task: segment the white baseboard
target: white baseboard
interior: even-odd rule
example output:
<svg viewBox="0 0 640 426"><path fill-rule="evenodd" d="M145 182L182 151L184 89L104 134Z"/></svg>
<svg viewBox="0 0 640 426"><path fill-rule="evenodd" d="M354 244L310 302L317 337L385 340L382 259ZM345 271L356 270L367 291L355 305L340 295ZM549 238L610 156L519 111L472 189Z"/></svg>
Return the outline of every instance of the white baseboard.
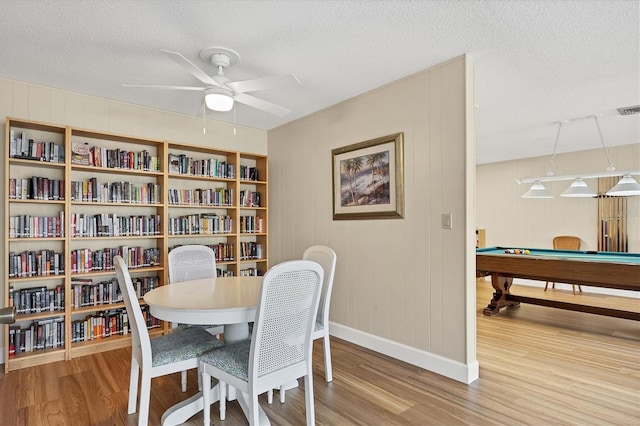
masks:
<svg viewBox="0 0 640 426"><path fill-rule="evenodd" d="M450 359L383 338L365 333L342 325L330 322L330 335L347 341L391 357L425 369L466 384L470 384L479 378L479 364L476 359L470 364L466 365Z"/></svg>

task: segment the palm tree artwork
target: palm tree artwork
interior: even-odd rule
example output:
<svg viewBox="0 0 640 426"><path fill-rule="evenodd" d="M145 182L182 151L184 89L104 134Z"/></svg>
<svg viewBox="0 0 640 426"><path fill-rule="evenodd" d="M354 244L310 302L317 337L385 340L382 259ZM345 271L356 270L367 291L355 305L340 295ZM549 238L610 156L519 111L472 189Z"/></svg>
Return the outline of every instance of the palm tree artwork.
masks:
<svg viewBox="0 0 640 426"><path fill-rule="evenodd" d="M344 207L362 205L389 204L390 202L389 151L384 151L350 158L340 162L341 170L341 206Z"/></svg>

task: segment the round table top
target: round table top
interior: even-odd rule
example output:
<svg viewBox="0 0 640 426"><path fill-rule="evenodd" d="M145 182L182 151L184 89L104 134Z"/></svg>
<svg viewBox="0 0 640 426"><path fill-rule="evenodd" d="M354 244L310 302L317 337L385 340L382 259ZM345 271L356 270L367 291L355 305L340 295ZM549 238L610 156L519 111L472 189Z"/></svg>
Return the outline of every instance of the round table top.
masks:
<svg viewBox="0 0 640 426"><path fill-rule="evenodd" d="M254 321L255 313L263 277L241 277L223 277L204 279L175 283L159 287L145 294L143 299L149 306L152 315L162 320L186 324L233 324Z"/></svg>

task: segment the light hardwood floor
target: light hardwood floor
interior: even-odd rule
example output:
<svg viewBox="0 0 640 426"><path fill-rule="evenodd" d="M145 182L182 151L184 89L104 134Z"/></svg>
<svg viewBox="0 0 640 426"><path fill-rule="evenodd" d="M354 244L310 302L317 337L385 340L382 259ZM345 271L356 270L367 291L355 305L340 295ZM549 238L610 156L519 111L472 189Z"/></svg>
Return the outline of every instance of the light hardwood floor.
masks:
<svg viewBox="0 0 640 426"><path fill-rule="evenodd" d="M480 377L476 382L466 385L336 339L332 340L334 382L325 384L320 342L314 348L314 384L317 425L329 425L635 425L640 424L640 324L634 321L604 317L531 305L505 311L494 317L485 317L480 313L489 300L492 291L489 283L480 280L477 285L477 324ZM135 425L138 417L126 414L127 392L130 357L129 349L122 349L0 375L0 425ZM196 372L190 372L188 393L181 393L179 374L153 379L150 424L158 424L163 410L196 391ZM260 402L274 425L294 425L305 424L303 387L288 391L286 404L279 404L277 394L272 405L267 405L264 395ZM549 297L590 299L599 304L625 305L626 309L640 309L640 300L580 294L573 297L570 290L547 291ZM227 419L222 423L218 420L217 403L212 406L213 424L238 425L247 424L236 402L227 405ZM540 295L543 289L518 287L518 294ZM189 419L188 425L202 425L202 413Z"/></svg>

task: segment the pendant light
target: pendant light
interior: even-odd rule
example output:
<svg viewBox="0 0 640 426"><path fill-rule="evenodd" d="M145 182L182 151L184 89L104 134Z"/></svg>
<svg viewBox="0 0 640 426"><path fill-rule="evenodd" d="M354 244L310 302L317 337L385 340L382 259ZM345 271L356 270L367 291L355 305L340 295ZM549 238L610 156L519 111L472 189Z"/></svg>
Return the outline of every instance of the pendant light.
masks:
<svg viewBox="0 0 640 426"><path fill-rule="evenodd" d="M632 178L630 174L625 174L620 180L617 184L606 193L606 195L611 196L635 196L640 195L640 184L636 180Z"/></svg>
<svg viewBox="0 0 640 426"><path fill-rule="evenodd" d="M539 181L535 181L531 187L526 193L522 195L522 198L554 198L546 189L543 184Z"/></svg>
<svg viewBox="0 0 640 426"><path fill-rule="evenodd" d="M554 198L545 188L542 182L574 180L571 186L560 195L564 197L589 198L598 196L598 194L591 190L584 181L584 179L618 176L623 176L617 184L606 193L607 196L640 196L640 185L631 175L640 175L640 170L617 171L613 164L607 147L604 140L598 119L598 115L590 116L563 121L558 122L558 127L552 155L550 159L550 166L545 177L517 179L517 184L528 183L533 183L532 187L521 198ZM560 133L562 126L572 122L580 121L585 119L594 119L597 128L601 144L606 155L608 164L606 172L596 173L584 173L573 175L559 176L555 176L554 171L554 161Z"/></svg>
<svg viewBox="0 0 640 426"><path fill-rule="evenodd" d="M576 178L569 188L563 192L560 196L563 197L586 198L592 197L596 197L598 195L589 188L582 178Z"/></svg>

